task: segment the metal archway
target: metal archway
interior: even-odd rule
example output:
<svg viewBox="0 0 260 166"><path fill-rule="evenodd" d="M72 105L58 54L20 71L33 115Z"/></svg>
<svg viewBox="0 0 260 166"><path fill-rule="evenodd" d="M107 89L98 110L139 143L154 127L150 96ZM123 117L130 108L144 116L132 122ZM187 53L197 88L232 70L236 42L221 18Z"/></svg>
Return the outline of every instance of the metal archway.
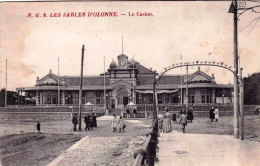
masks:
<svg viewBox="0 0 260 166"><path fill-rule="evenodd" d="M213 66L223 68L231 72L239 85L238 85L240 89L240 95L238 94L234 94L234 134L236 138L239 128L238 105L239 106L240 105L241 126L241 140L245 139L244 138L244 113L243 106L244 108L243 95L244 90L243 83L242 72L243 68L240 68L240 76L236 74L235 69L232 70L232 66L230 65L224 64L224 62L206 61L197 61L193 62L189 62L173 64L171 66L164 68L164 69L163 73L162 71L158 78L155 77L156 71L154 71L154 83L153 87L154 95L154 110L157 110L158 113L158 105L156 85L159 80L160 82L160 80L165 73L173 69L183 67L187 67L187 70L189 66ZM188 107L188 99L186 99L186 110ZM188 97L187 90L186 92L186 98ZM234 89L237 88L235 84L234 85ZM238 97L239 95L239 99L238 101ZM152 116L155 116L155 112L154 115ZM186 84L187 86L189 85L187 84Z"/></svg>

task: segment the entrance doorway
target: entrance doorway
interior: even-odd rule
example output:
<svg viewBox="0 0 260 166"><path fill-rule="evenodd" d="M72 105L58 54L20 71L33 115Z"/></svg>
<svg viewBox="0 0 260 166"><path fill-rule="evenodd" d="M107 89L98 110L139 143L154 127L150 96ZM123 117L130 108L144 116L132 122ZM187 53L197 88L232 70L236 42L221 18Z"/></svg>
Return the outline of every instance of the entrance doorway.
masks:
<svg viewBox="0 0 260 166"><path fill-rule="evenodd" d="M128 97L123 97L123 103L125 107L127 105L129 100L128 101Z"/></svg>
<svg viewBox="0 0 260 166"><path fill-rule="evenodd" d="M124 108L124 106L128 104L128 90L124 87L122 87L122 88L118 90L117 94L117 98L118 102L116 103L118 103L117 108Z"/></svg>

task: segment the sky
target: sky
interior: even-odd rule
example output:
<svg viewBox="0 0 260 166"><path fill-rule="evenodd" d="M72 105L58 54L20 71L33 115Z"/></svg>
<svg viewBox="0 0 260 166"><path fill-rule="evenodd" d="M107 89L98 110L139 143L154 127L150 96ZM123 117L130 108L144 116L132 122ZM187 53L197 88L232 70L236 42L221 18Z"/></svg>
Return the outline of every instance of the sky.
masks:
<svg viewBox="0 0 260 166"><path fill-rule="evenodd" d="M151 67L160 73L167 67L179 62L182 55L183 62L202 61L222 61L229 65L233 65L233 14L228 13L230 2L226 1L217 2L211 1L192 2L188 1L166 2L133 2L129 1L121 2L7 2L0 3L0 88L5 88L5 61L8 61L8 69L7 90L14 90L18 87L30 87L35 85L37 76L41 78L48 74L50 69L54 74L58 74L58 58L59 56L60 75L80 75L81 47L85 44L84 75L98 75L104 71L104 56L105 58L105 67L108 68L112 60L117 60L117 56L122 53L122 35L123 37L123 51L130 59L134 59L147 68ZM240 65L243 69L244 76L260 71L260 22L255 19L260 17L259 13L248 11L239 17L238 26ZM210 75L214 73L218 83L228 84L233 82L232 73L224 69L215 67L202 67L200 69ZM73 12L117 12L119 17L63 17L63 14ZM128 16L129 12L134 14L141 13L152 13L153 16ZM173 69L166 74L180 74L181 69ZM51 13L61 13L61 17L50 17ZM198 67L190 67L189 73L195 72ZM247 5L259 5L259 3L247 3ZM38 12L41 18L34 17ZM28 13L32 13L33 17L28 17ZM48 16L43 18L44 12ZM181 72L184 74L185 68Z"/></svg>

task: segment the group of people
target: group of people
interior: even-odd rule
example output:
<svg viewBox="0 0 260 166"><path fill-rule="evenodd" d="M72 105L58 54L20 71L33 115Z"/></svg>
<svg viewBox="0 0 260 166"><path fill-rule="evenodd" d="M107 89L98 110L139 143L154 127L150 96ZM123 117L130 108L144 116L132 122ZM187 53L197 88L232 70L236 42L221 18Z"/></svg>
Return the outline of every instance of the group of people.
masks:
<svg viewBox="0 0 260 166"><path fill-rule="evenodd" d="M160 132L167 133L171 132L172 130L172 124L171 122L172 120L175 125L177 122L177 118L175 113L171 114L170 112L169 114L169 107L165 108L166 113L164 115L160 114L158 115L159 127ZM179 124L183 125L182 126L183 133L185 133L185 127L187 124L189 119L191 123L194 117L193 114L193 109L190 107L188 110L187 114L186 111L187 110L182 109L180 112L180 117Z"/></svg>
<svg viewBox="0 0 260 166"><path fill-rule="evenodd" d="M209 117L211 120L212 123L214 119L215 121L216 119L216 123L218 121L219 117L219 113L218 109L214 109L214 107L211 107L210 112L210 116Z"/></svg>
<svg viewBox="0 0 260 166"><path fill-rule="evenodd" d="M96 116L95 112L91 111L90 110L90 114L89 112L84 118L85 126L85 131L90 130L90 129L93 130L93 127L97 127L97 123ZM77 131L77 127L78 121L77 114L74 114L73 119L72 117L72 122L74 126L73 131Z"/></svg>
<svg viewBox="0 0 260 166"><path fill-rule="evenodd" d="M130 115L130 109L128 108L126 108L127 118L130 119L131 118ZM133 114L134 118L136 118L136 114L137 112L136 108L133 108Z"/></svg>
<svg viewBox="0 0 260 166"><path fill-rule="evenodd" d="M113 131L114 132L118 131L119 132L123 131L124 132L126 127L125 122L124 124L123 117L121 116L116 116L114 113L113 116L113 120L112 118L110 125L111 123L111 127Z"/></svg>

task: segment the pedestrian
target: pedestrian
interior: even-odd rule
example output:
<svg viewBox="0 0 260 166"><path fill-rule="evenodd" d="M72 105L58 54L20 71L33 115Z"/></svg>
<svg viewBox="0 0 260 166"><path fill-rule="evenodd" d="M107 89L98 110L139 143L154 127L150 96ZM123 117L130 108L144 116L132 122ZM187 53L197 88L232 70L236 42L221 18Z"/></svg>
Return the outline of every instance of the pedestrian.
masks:
<svg viewBox="0 0 260 166"><path fill-rule="evenodd" d="M158 116L159 129L159 133L161 133L163 130L163 116L164 115L160 114Z"/></svg>
<svg viewBox="0 0 260 166"><path fill-rule="evenodd" d="M174 112L172 115L172 120L174 124L178 123L176 121L176 114Z"/></svg>
<svg viewBox="0 0 260 166"><path fill-rule="evenodd" d="M255 114L258 115L260 115L260 111L258 110L260 110L260 106L256 106L255 110Z"/></svg>
<svg viewBox="0 0 260 166"><path fill-rule="evenodd" d="M116 132L117 128L117 123L116 122L117 118L115 114L113 114L113 118L110 123L111 125L112 130L113 128L113 132Z"/></svg>
<svg viewBox="0 0 260 166"><path fill-rule="evenodd" d="M193 109L190 107L187 113L187 116L188 120L192 121L191 122L191 124L194 117L193 116Z"/></svg>
<svg viewBox="0 0 260 166"><path fill-rule="evenodd" d="M179 124L183 125L182 126L183 133L185 133L185 127L187 124L187 118L186 111L185 111L183 112L182 113L182 114L180 118Z"/></svg>
<svg viewBox="0 0 260 166"><path fill-rule="evenodd" d="M77 127L78 122L77 115L75 113L72 119L72 122L74 126L74 127L73 131L77 131L76 127Z"/></svg>
<svg viewBox="0 0 260 166"><path fill-rule="evenodd" d="M84 119L85 125L86 123L85 130L85 131L90 130L89 125L89 120L90 122L89 117L89 115L87 114Z"/></svg>
<svg viewBox="0 0 260 166"><path fill-rule="evenodd" d="M215 114L215 118L216 122L218 121L219 117L219 110L217 109L215 109L214 114Z"/></svg>
<svg viewBox="0 0 260 166"><path fill-rule="evenodd" d="M137 111L135 107L133 110L134 120L136 117L136 113Z"/></svg>
<svg viewBox="0 0 260 166"><path fill-rule="evenodd" d="M130 118L130 112L129 108L126 109L127 117L129 120Z"/></svg>
<svg viewBox="0 0 260 166"><path fill-rule="evenodd" d="M165 109L166 113L164 114L163 125L163 131L164 133L168 133L172 131L171 120L171 114L169 113L169 109L167 106Z"/></svg>
<svg viewBox="0 0 260 166"><path fill-rule="evenodd" d="M38 133L40 133L40 129L41 125L38 121L36 126Z"/></svg>
<svg viewBox="0 0 260 166"><path fill-rule="evenodd" d="M93 127L97 127L96 113L94 111L92 112L93 118Z"/></svg>
<svg viewBox="0 0 260 166"><path fill-rule="evenodd" d="M93 114L92 112L89 116L89 127L92 131L93 130L94 124L93 118Z"/></svg>
<svg viewBox="0 0 260 166"><path fill-rule="evenodd" d="M123 133L126 126L124 123L124 120L123 122L122 116L120 116L117 122L117 128L120 133L122 129Z"/></svg>
<svg viewBox="0 0 260 166"><path fill-rule="evenodd" d="M183 107L179 113L180 115L181 116L185 110Z"/></svg>
<svg viewBox="0 0 260 166"><path fill-rule="evenodd" d="M215 116L214 111L215 111L214 107L211 107L210 112L210 116L209 117L211 120L212 123L215 118Z"/></svg>

